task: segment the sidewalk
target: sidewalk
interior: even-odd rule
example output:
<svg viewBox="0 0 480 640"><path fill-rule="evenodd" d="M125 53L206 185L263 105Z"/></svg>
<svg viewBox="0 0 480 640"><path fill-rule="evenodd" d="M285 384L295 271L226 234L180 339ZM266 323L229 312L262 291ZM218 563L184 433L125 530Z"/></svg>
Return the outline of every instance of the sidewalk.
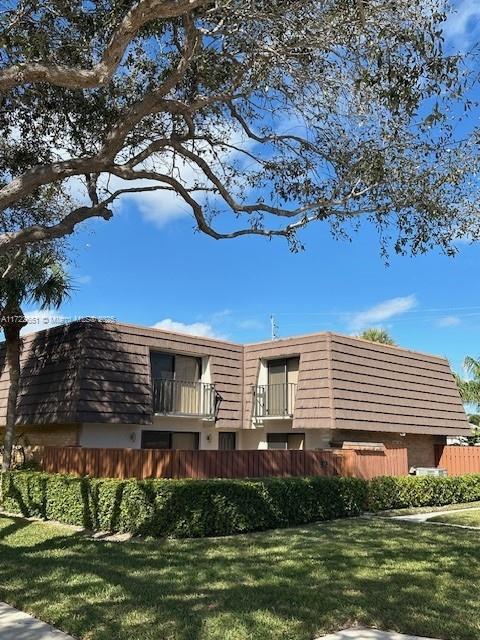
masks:
<svg viewBox="0 0 480 640"><path fill-rule="evenodd" d="M0 602L0 640L74 640L72 637L4 603ZM415 636L411 636L372 629L348 629L316 639L320 640L436 640Z"/></svg>
<svg viewBox="0 0 480 640"><path fill-rule="evenodd" d="M319 640L436 640L415 636L411 636L390 632L386 632L374 629L348 629L316 639Z"/></svg>
<svg viewBox="0 0 480 640"><path fill-rule="evenodd" d="M22 612L17 610L0 601L0 636L1 640L73 640L72 637Z"/></svg>
<svg viewBox="0 0 480 640"><path fill-rule="evenodd" d="M388 517L392 520L402 520L414 522L424 523L437 516L453 514L460 514L467 511L478 511L480 507L476 506L477 507L466 507L459 509L440 510L436 511L416 513L407 515L400 515ZM478 527L467 527L463 525L451 525L447 523L436 522L432 524L440 524L448 526L461 526L464 528L478 529Z"/></svg>

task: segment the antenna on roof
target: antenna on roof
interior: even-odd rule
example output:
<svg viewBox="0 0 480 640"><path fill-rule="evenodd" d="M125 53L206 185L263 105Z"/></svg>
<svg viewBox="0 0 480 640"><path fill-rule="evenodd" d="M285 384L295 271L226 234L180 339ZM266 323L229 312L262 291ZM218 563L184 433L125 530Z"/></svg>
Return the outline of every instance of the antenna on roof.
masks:
<svg viewBox="0 0 480 640"><path fill-rule="evenodd" d="M271 340L277 340L278 338L278 325L275 318L273 314L271 316L270 314L271 330Z"/></svg>

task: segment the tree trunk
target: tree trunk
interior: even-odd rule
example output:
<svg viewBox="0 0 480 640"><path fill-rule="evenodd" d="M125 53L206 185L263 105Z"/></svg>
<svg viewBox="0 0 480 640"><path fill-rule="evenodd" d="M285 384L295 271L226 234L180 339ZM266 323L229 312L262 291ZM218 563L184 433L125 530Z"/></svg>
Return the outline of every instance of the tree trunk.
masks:
<svg viewBox="0 0 480 640"><path fill-rule="evenodd" d="M2 467L2 471L8 471L10 467L12 459L12 450L15 438L16 407L19 387L21 342L19 326L10 326L5 328L6 346L6 352L9 374L9 384L7 404L4 443L4 451Z"/></svg>
<svg viewBox="0 0 480 640"><path fill-rule="evenodd" d="M8 309L4 309L3 313L6 318L11 320L5 323L3 327L6 343L6 358L8 366L9 376L9 384L5 427L4 444L4 451L2 465L2 472L8 471L11 465L13 445L15 440L16 409L19 387L20 371L20 358L22 345L21 341L20 332L22 328L26 323L22 312L19 307Z"/></svg>

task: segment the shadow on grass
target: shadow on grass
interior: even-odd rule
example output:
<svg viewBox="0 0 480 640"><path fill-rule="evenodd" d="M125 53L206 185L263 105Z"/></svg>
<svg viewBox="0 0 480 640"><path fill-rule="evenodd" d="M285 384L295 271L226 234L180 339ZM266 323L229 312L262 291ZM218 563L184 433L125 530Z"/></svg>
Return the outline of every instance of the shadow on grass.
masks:
<svg viewBox="0 0 480 640"><path fill-rule="evenodd" d="M9 536L14 534L25 528L30 526L30 523L26 520L22 518L9 518L10 523L0 528L0 540L6 540Z"/></svg>
<svg viewBox="0 0 480 640"><path fill-rule="evenodd" d="M406 523L372 522L358 519L293 529L226 538L117 544L91 541L79 534L63 535L64 530L50 525L48 536L42 523L26 523L23 529L13 529L9 520L2 531L10 529L8 537L0 540L0 597L81 638L102 640L306 640L354 623L449 640L479 640L480 605L476 597L480 572L477 537L469 532L432 531L432 527Z"/></svg>

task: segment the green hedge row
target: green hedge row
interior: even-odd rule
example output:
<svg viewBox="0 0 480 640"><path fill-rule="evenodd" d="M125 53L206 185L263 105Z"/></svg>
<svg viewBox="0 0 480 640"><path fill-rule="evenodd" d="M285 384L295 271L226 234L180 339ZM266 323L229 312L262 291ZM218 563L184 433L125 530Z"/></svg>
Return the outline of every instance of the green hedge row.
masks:
<svg viewBox="0 0 480 640"><path fill-rule="evenodd" d="M231 534L304 524L311 522L359 515L366 510L377 511L407 507L434 506L480 500L480 473L456 477L383 477L368 481L350 478L332 477L304 478L274 478L254 480L131 480L83 478L30 471L14 471L4 475L2 491L4 511L59 521L95 530L126 532L151 536L198 537Z"/></svg>
<svg viewBox="0 0 480 640"><path fill-rule="evenodd" d="M366 497L366 482L357 479L333 477L305 478L277 478L254 480L142 480L96 479L22 471L6 473L3 489L3 507L5 511L59 521L92 529L155 536L196 537L232 534L302 524L317 521L358 515L362 512Z"/></svg>
<svg viewBox="0 0 480 640"><path fill-rule="evenodd" d="M435 476L379 477L368 482L368 489L367 508L371 511L377 511L393 509L428 506L441 506L451 504L471 502L480 500L480 474L469 474L461 476L433 477Z"/></svg>

